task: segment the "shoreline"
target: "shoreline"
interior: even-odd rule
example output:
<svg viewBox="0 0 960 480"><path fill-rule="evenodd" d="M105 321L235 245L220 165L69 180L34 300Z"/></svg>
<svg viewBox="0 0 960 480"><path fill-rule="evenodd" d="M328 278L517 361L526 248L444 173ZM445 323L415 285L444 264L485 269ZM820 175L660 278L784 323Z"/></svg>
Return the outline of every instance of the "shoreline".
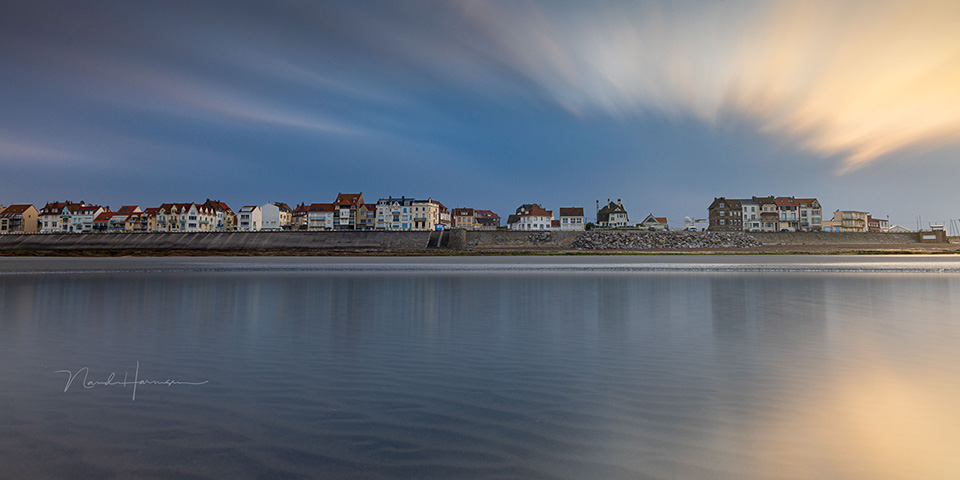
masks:
<svg viewBox="0 0 960 480"><path fill-rule="evenodd" d="M702 255L712 256L761 255L960 255L960 244L891 244L807 245L765 245L757 247L739 248L612 249L590 250L511 248L450 250L427 250L393 251L370 249L346 250L316 249L233 249L221 250L195 249L102 249L80 250L57 249L47 250L0 250L0 257L172 257L180 256L185 257L451 257L474 256L626 256L663 255L691 256Z"/></svg>
<svg viewBox="0 0 960 480"><path fill-rule="evenodd" d="M219 256L223 257L290 256L362 257L383 256L506 256L675 255L869 255L960 254L960 244L946 243L947 238L941 237L939 242L927 242L918 234L780 232L770 233L590 231L527 232L450 230L442 233L430 232L341 231L329 232L236 232L121 234L58 234L0 235L0 257L124 257Z"/></svg>

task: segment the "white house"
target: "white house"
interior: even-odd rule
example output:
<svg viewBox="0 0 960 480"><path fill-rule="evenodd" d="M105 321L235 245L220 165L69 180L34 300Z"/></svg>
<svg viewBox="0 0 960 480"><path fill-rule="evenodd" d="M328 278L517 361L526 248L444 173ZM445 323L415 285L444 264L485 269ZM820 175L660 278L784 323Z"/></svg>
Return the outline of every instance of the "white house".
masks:
<svg viewBox="0 0 960 480"><path fill-rule="evenodd" d="M278 202L265 204L261 206L261 230L270 231L289 230L292 216L292 209L284 203Z"/></svg>
<svg viewBox="0 0 960 480"><path fill-rule="evenodd" d="M381 230L411 230L413 227L413 207L414 199L403 196L399 198L392 197L379 199L376 206L376 229Z"/></svg>
<svg viewBox="0 0 960 480"><path fill-rule="evenodd" d="M68 231L72 233L88 233L93 231L94 220L102 213L107 211L104 207L92 205L74 205L66 205L63 210L69 214L67 218L62 217L62 222L66 221L68 225Z"/></svg>
<svg viewBox="0 0 960 480"><path fill-rule="evenodd" d="M749 232L761 232L762 227L760 206L757 201L751 198L752 199L741 199L740 201L742 213L741 216L743 230Z"/></svg>
<svg viewBox="0 0 960 480"><path fill-rule="evenodd" d="M83 202L76 203L68 201L64 202L48 202L39 212L38 218L39 224L39 233L61 233L69 231L69 219L72 214L70 209L65 209L68 205L83 206Z"/></svg>
<svg viewBox="0 0 960 480"><path fill-rule="evenodd" d="M237 214L237 231L260 231L262 226L262 212L259 206L253 205L255 206L243 206Z"/></svg>
<svg viewBox="0 0 960 480"><path fill-rule="evenodd" d="M802 231L822 231L822 210L821 206L816 198L796 198L799 205L800 222L799 229Z"/></svg>
<svg viewBox="0 0 960 480"><path fill-rule="evenodd" d="M305 207L306 213L306 220L307 230L312 231L321 231L334 229L336 224L337 206L331 203L314 203L309 206Z"/></svg>
<svg viewBox="0 0 960 480"><path fill-rule="evenodd" d="M187 233L200 232L215 232L217 221L216 211L212 207L194 203L165 203L160 206L156 215L156 232L183 232Z"/></svg>
<svg viewBox="0 0 960 480"><path fill-rule="evenodd" d="M515 215L511 215L508 219L508 225L511 230L524 231L547 231L552 229L553 221L553 216L552 211L545 210L540 205L534 204L525 204L518 208Z"/></svg>
<svg viewBox="0 0 960 480"><path fill-rule="evenodd" d="M622 201L618 199L616 203L611 202L608 198L608 204L602 208L598 209L597 216L597 226L604 228L619 228L628 226L629 220L627 212L622 205Z"/></svg>
<svg viewBox="0 0 960 480"><path fill-rule="evenodd" d="M570 230L585 230L583 207L562 207L558 210L560 211L559 228L561 231Z"/></svg>

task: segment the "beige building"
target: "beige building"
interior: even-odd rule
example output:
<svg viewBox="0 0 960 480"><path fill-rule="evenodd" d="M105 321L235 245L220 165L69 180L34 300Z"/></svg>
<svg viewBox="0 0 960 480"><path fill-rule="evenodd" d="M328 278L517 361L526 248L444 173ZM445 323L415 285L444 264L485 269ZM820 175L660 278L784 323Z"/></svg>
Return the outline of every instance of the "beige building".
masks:
<svg viewBox="0 0 960 480"><path fill-rule="evenodd" d="M37 233L39 224L38 217L38 212L33 205L24 204L18 205L11 205L3 209L0 213L0 234L28 234Z"/></svg>
<svg viewBox="0 0 960 480"><path fill-rule="evenodd" d="M411 230L419 231L430 230L435 230L438 226L442 226L441 221L440 202L433 201L431 197L426 200L414 200L411 206L411 222L412 226Z"/></svg>
<svg viewBox="0 0 960 480"><path fill-rule="evenodd" d="M846 211L836 210L831 220L826 220L822 222L823 231L830 232L869 232L868 212L854 211Z"/></svg>
<svg viewBox="0 0 960 480"><path fill-rule="evenodd" d="M161 232L213 232L217 223L217 216L213 208L204 205L192 203L167 203L161 205L157 211L156 218L156 231Z"/></svg>
<svg viewBox="0 0 960 480"><path fill-rule="evenodd" d="M474 208L454 208L452 211L452 220L453 228L472 230L479 227L479 225L476 221Z"/></svg>

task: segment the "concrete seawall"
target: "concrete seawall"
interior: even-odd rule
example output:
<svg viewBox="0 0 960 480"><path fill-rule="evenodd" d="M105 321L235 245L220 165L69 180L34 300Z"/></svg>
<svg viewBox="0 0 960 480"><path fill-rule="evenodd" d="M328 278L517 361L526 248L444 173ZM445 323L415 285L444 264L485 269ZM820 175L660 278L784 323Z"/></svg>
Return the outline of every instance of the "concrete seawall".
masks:
<svg viewBox="0 0 960 480"><path fill-rule="evenodd" d="M49 251L72 252L121 250L146 251L201 251L219 252L259 251L376 252L392 253L440 251L490 252L543 251L572 251L580 231L545 232L475 231L453 230L444 232L445 241L440 249L427 247L434 232L335 231L331 232L250 232L202 233L102 234L66 234L0 235L0 251ZM919 234L846 233L804 232L749 234L766 246L855 245L906 245L919 243Z"/></svg>
<svg viewBox="0 0 960 480"><path fill-rule="evenodd" d="M920 243L919 233L891 233L869 232L864 233L850 232L771 232L769 233L749 233L763 244L772 245L826 245L849 244L876 244L883 245Z"/></svg>
<svg viewBox="0 0 960 480"><path fill-rule="evenodd" d="M401 252L426 250L430 232L250 232L194 233L104 234L68 234L0 235L0 250L45 251L143 250L156 250L160 251L181 250L235 251L248 250L292 250L371 251Z"/></svg>

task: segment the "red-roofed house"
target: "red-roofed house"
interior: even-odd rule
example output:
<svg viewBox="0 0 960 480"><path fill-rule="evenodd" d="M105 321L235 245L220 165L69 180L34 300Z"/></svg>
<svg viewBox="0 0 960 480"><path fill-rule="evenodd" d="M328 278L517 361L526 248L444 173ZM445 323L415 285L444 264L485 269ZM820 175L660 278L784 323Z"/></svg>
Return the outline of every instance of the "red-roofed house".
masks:
<svg viewBox="0 0 960 480"><path fill-rule="evenodd" d="M821 206L816 198L796 198L799 204L800 226L800 231L822 231L822 210Z"/></svg>
<svg viewBox="0 0 960 480"><path fill-rule="evenodd" d="M358 219L358 211L360 206L364 204L362 192L357 194L347 194L339 193L334 203L337 209L336 222L335 228L339 230L353 230L357 229Z"/></svg>
<svg viewBox="0 0 960 480"><path fill-rule="evenodd" d="M15 204L4 208L0 215L0 234L28 234L37 233L39 224L38 219L38 212L34 206L30 204Z"/></svg>
<svg viewBox="0 0 960 480"><path fill-rule="evenodd" d="M450 210L446 207L440 202L436 201L438 205L438 212L439 222L438 227L446 230L451 228L452 218Z"/></svg>
<svg viewBox="0 0 960 480"><path fill-rule="evenodd" d="M199 232L210 232L214 231L217 219L214 209L204 205L192 203L165 203L160 206L157 212L156 223L156 232L182 232L186 233Z"/></svg>
<svg viewBox="0 0 960 480"><path fill-rule="evenodd" d="M307 220L308 216L308 206L302 203L295 208L294 207L291 217L291 229L297 231L306 231L308 226Z"/></svg>
<svg viewBox="0 0 960 480"><path fill-rule="evenodd" d="M69 231L69 223L63 221L71 216L69 212L64 210L67 205L84 205L83 201L78 203L67 201L65 202L48 202L39 212L38 218L39 224L39 233L63 233Z"/></svg>
<svg viewBox="0 0 960 480"><path fill-rule="evenodd" d="M481 230L495 230L501 226L501 218L495 213L489 210L475 210L475 221Z"/></svg>
<svg viewBox="0 0 960 480"><path fill-rule="evenodd" d="M476 224L474 208L454 208L452 211L452 220L453 228L473 230Z"/></svg>
<svg viewBox="0 0 960 480"><path fill-rule="evenodd" d="M552 211L545 210L539 204L525 204L517 209L516 215L511 215L508 220L508 226L511 230L526 231L546 231L551 229L553 218Z"/></svg>
<svg viewBox="0 0 960 480"><path fill-rule="evenodd" d="M337 205L330 203L313 203L305 208L307 212L306 215L306 223L308 231L319 231L332 230L335 228L338 211Z"/></svg>
<svg viewBox="0 0 960 480"><path fill-rule="evenodd" d="M774 197L774 203L777 207L777 211L779 215L779 224L778 229L781 231L799 231L799 203L795 197Z"/></svg>
<svg viewBox="0 0 960 480"><path fill-rule="evenodd" d="M225 232L234 231L236 228L236 215L228 205L221 201L217 200L212 200L208 198L203 205L212 208L215 213L216 219L214 227L214 231L221 232Z"/></svg>
<svg viewBox="0 0 960 480"><path fill-rule="evenodd" d="M68 216L63 216L61 221L67 223L70 233L89 233L93 231L93 224L95 219L102 213L108 210L107 208L95 205L81 205L73 204L64 207L64 211L68 213Z"/></svg>
<svg viewBox="0 0 960 480"><path fill-rule="evenodd" d="M576 231L585 229L584 214L582 207L562 207L558 210L560 211L559 228L561 230L572 230Z"/></svg>
<svg viewBox="0 0 960 480"><path fill-rule="evenodd" d="M649 214L639 225L640 229L645 229L653 231L665 231L669 230L667 219L666 217L656 217L652 214Z"/></svg>
<svg viewBox="0 0 960 480"><path fill-rule="evenodd" d="M130 205L126 206L122 206L116 213L125 215L129 215L142 212L141 208L136 205Z"/></svg>
<svg viewBox="0 0 960 480"><path fill-rule="evenodd" d="M135 213L127 217L126 224L126 230L136 233L151 233L156 231L156 217L160 207L151 207L153 208L148 208L144 211L139 213Z"/></svg>
<svg viewBox="0 0 960 480"><path fill-rule="evenodd" d="M92 231L96 233L105 233L109 230L110 222L114 215L117 215L117 212L108 211L104 211L98 215L94 218L92 227ZM127 216L123 216L124 218Z"/></svg>

